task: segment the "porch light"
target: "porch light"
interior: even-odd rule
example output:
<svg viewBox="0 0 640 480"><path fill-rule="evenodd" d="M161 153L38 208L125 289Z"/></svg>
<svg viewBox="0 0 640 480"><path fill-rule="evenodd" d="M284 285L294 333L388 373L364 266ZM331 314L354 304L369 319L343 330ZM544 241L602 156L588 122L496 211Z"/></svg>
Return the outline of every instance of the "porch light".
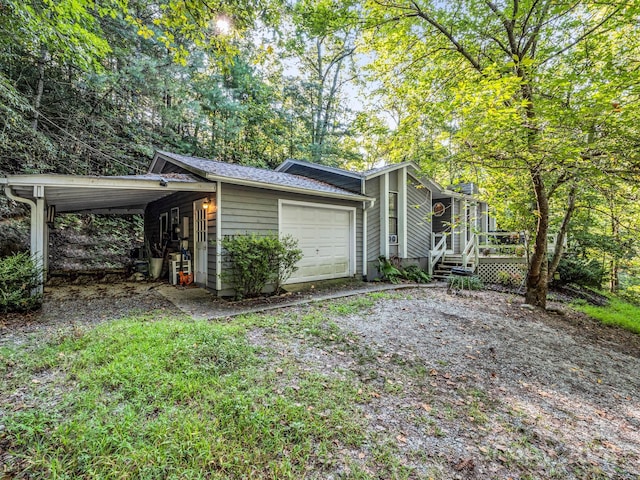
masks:
<svg viewBox="0 0 640 480"><path fill-rule="evenodd" d="M204 209L208 209L209 207L209 199L207 198L205 198L203 202L203 207Z"/></svg>

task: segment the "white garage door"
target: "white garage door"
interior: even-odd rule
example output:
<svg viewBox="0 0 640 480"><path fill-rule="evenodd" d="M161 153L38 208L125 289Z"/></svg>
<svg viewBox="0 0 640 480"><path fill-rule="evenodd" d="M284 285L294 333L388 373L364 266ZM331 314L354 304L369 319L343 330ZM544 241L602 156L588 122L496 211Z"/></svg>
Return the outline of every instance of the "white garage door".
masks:
<svg viewBox="0 0 640 480"><path fill-rule="evenodd" d="M355 210L351 208L343 209L334 207L311 204L281 201L280 216L280 234L292 236L298 240L298 246L302 251L303 257L297 265L298 269L286 283L296 283L344 277L349 276L355 273L352 267L355 254L352 250L355 244L352 220Z"/></svg>

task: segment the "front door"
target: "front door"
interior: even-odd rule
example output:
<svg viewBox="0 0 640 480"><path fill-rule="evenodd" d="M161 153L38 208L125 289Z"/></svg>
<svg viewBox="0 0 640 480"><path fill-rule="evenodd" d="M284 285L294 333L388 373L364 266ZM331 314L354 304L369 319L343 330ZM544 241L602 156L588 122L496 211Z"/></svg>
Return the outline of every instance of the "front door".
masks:
<svg viewBox="0 0 640 480"><path fill-rule="evenodd" d="M202 286L206 286L207 280L208 247L207 224L207 210L208 204L203 200L194 201L194 256L193 260L194 282Z"/></svg>

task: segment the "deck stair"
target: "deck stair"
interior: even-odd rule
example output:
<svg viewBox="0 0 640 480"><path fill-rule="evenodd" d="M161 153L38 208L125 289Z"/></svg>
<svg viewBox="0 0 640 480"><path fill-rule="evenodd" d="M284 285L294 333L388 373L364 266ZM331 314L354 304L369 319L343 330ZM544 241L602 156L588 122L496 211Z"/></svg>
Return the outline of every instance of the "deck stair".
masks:
<svg viewBox="0 0 640 480"><path fill-rule="evenodd" d="M467 265L465 266L461 255L446 254L435 266L433 273L433 279L443 281L447 279L451 274L452 267L465 268L465 269L475 271L476 265L467 261Z"/></svg>

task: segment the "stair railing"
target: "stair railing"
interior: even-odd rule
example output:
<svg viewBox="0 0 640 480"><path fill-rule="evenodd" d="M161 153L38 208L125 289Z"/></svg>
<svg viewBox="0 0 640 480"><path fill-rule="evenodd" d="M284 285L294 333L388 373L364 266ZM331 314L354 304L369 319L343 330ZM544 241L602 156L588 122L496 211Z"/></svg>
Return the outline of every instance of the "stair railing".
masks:
<svg viewBox="0 0 640 480"><path fill-rule="evenodd" d="M471 270L475 271L475 268L478 263L479 252L477 246L477 235L473 234L470 239L467 243L462 253L462 264L464 269L467 269L469 265L469 258L472 254L474 257L474 262L471 262L472 267Z"/></svg>
<svg viewBox="0 0 640 480"><path fill-rule="evenodd" d="M429 273L431 275L433 275L434 268L436 264L444 255L447 247L446 242L447 235L444 233L437 233L432 235L432 247L430 252ZM439 239L436 244L436 238L440 238Z"/></svg>

